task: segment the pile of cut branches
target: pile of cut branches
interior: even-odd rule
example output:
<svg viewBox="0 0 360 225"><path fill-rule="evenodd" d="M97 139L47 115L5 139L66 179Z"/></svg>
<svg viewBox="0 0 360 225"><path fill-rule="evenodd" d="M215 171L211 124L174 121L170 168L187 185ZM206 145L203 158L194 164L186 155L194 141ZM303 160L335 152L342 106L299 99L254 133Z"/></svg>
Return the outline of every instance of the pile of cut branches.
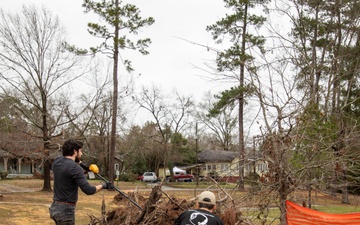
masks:
<svg viewBox="0 0 360 225"><path fill-rule="evenodd" d="M119 194L114 197L114 201L118 206L116 209L109 211L102 210L102 218L97 218L94 216L90 215L91 222L88 225L159 225L173 225L176 218L185 210L196 207L196 198L190 199L179 199L171 196L162 190L162 182L158 185L154 186L149 196L143 196L133 191L128 197L134 200L140 205L142 209L140 209L129 202L126 198ZM217 200L217 209L215 213L223 220L225 225L231 225L250 224L241 218L241 212L236 210L235 203L229 194L225 190L221 189L220 190L225 197ZM103 210L105 205L103 201Z"/></svg>

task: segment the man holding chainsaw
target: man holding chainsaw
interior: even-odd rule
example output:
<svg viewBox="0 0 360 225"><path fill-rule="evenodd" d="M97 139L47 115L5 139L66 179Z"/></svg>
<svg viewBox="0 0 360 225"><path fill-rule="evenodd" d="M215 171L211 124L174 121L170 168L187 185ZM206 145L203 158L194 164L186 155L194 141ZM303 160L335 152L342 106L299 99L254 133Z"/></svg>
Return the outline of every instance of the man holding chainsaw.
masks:
<svg viewBox="0 0 360 225"><path fill-rule="evenodd" d="M102 184L94 186L90 185L85 176L83 168L79 165L82 154L83 143L73 139L69 139L62 145L62 152L63 156L60 156L55 159L52 165L52 169L54 176L54 191L53 202L50 207L50 217L55 221L56 225L75 225L75 209L78 198L78 186L85 194L90 195L94 194L102 189L111 189L111 183L106 182ZM99 171L98 167L94 164L85 169L91 171L97 174Z"/></svg>

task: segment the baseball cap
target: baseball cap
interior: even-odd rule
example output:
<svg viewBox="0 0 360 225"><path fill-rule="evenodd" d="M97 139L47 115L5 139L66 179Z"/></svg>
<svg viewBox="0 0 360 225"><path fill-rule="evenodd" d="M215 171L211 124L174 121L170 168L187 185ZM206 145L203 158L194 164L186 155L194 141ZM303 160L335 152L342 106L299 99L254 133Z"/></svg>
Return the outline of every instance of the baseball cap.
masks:
<svg viewBox="0 0 360 225"><path fill-rule="evenodd" d="M198 202L201 203L210 204L215 205L216 203L216 198L214 194L212 192L208 191L205 191L201 193L198 197Z"/></svg>

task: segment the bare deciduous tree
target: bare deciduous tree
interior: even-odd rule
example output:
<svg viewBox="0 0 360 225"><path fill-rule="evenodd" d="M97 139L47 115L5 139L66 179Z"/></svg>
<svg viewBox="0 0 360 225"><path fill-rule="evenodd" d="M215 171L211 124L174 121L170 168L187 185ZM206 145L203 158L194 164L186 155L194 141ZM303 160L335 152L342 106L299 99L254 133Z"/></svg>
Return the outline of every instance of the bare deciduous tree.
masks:
<svg viewBox="0 0 360 225"><path fill-rule="evenodd" d="M215 100L208 92L205 97L201 103L199 103L198 111L196 116L200 123L205 125L204 132L206 132L208 136L213 137L208 141L213 143L213 146L219 146L215 149L228 150L234 151L235 143L237 142L233 141L236 139L234 130L237 124L237 117L233 115L234 113L235 105L228 105L221 109L219 113L212 114L211 111L214 108ZM206 130L212 131L207 133Z"/></svg>
<svg viewBox="0 0 360 225"><path fill-rule="evenodd" d="M148 89L144 87L143 88L140 95L136 100L140 106L142 108L150 112L158 128L162 140L164 155L163 161L164 163L164 174L166 174L166 168L170 167L169 168L170 174L173 179L173 172L172 170L174 159L176 159L177 152L173 150L171 143L169 143L175 135L180 134L185 127L188 123L189 116L191 115L191 110L193 106L192 102L191 97L186 97L182 96L175 90L175 98L172 99L168 96L167 98L163 97L160 91L157 87L153 86Z"/></svg>
<svg viewBox="0 0 360 225"><path fill-rule="evenodd" d="M64 120L64 110L70 107L71 102L66 94L71 95L74 90L67 89L69 84L87 72L88 68L81 63L82 58L66 51L65 36L65 31L56 17L45 8L38 9L33 6L23 6L21 13L13 14L0 11L0 67L1 79L3 80L2 91L5 96L11 96L15 99L12 103L23 121L25 121L28 127L16 127L35 138L39 138L43 141L44 155L44 183L43 190L47 191L51 190L50 179L50 156L52 151L51 144L53 138L62 135L61 126L69 122L68 120Z"/></svg>

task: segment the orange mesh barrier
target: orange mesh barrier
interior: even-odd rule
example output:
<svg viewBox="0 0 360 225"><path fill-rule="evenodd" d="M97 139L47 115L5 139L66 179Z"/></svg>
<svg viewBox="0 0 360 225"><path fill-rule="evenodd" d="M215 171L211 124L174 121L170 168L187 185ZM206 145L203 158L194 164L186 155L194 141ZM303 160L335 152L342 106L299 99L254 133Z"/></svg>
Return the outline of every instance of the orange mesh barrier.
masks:
<svg viewBox="0 0 360 225"><path fill-rule="evenodd" d="M286 205L287 211L286 216L288 225L346 225L360 225L360 213L338 214L332 214L321 212L311 209L300 206L290 201L286 201Z"/></svg>

